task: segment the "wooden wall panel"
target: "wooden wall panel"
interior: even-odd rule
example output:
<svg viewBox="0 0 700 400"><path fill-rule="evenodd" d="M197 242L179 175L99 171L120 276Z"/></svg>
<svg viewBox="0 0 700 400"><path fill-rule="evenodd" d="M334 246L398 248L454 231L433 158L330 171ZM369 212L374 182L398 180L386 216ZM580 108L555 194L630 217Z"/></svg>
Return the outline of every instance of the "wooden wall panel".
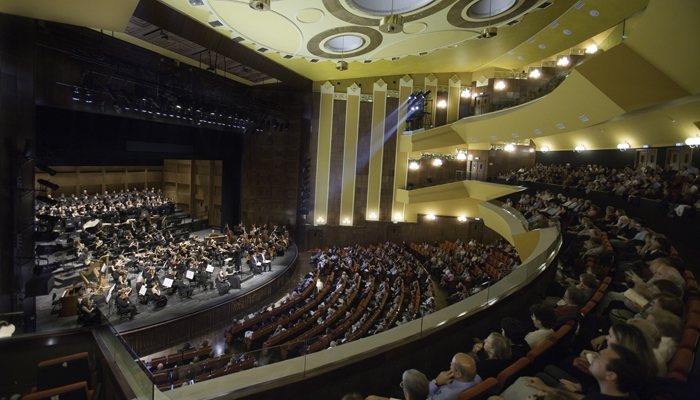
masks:
<svg viewBox="0 0 700 400"><path fill-rule="evenodd" d="M106 167L84 166L57 166L52 168L58 172L54 177L42 172L36 172L36 179L44 179L59 185L58 189L54 191L49 190L48 193L55 197L63 195L68 196L72 194L80 195L85 189L90 196L107 191L133 190L135 188L139 190L146 188L164 189L163 180L163 166L138 167L130 166L112 166Z"/></svg>
<svg viewBox="0 0 700 400"><path fill-rule="evenodd" d="M396 131L398 116L399 99L395 98L387 98L385 126L385 132L384 155L382 173L382 182L380 200L380 209L379 220L391 220L391 213L393 201L394 183L394 173L396 154L397 136Z"/></svg>
<svg viewBox="0 0 700 400"><path fill-rule="evenodd" d="M373 103L361 102L360 107L356 171L354 211L353 218L353 225L360 224L364 224L366 216L369 169L369 158L371 135L372 115Z"/></svg>

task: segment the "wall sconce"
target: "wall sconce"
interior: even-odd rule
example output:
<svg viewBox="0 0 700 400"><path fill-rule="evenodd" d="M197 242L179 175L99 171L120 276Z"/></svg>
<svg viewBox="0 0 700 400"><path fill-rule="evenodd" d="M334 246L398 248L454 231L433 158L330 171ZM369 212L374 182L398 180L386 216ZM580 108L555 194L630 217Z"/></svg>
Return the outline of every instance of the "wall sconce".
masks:
<svg viewBox="0 0 700 400"><path fill-rule="evenodd" d="M569 61L568 57L564 56L565 57L560 58L557 61L557 65L560 66L567 66L569 65Z"/></svg>
<svg viewBox="0 0 700 400"><path fill-rule="evenodd" d="M319 216L316 221L317 223L322 224L325 222L324 218L320 216Z"/></svg>
<svg viewBox="0 0 700 400"><path fill-rule="evenodd" d="M574 150L575 152L580 153L586 150L586 147L583 145L579 145L574 148Z"/></svg>
<svg viewBox="0 0 700 400"><path fill-rule="evenodd" d="M694 148L700 146L700 136L696 135L696 137L691 137L686 139L685 144L692 148Z"/></svg>
<svg viewBox="0 0 700 400"><path fill-rule="evenodd" d="M472 154L468 154L467 157L469 161L470 159L470 161L474 159L474 156Z"/></svg>
<svg viewBox="0 0 700 400"><path fill-rule="evenodd" d="M539 70L537 69L535 69L531 71L529 75L530 78L539 78L541 74Z"/></svg>
<svg viewBox="0 0 700 400"><path fill-rule="evenodd" d="M461 97L464 98L468 98L472 95L471 94L470 90L465 88L461 93Z"/></svg>
<svg viewBox="0 0 700 400"><path fill-rule="evenodd" d="M529 148L529 150L527 150L531 153L535 152L535 149L533 148Z"/></svg>
<svg viewBox="0 0 700 400"><path fill-rule="evenodd" d="M467 218L466 217L462 215L463 216L459 216L458 219L457 217L458 221L462 222L466 222L467 220Z"/></svg>
<svg viewBox="0 0 700 400"><path fill-rule="evenodd" d="M437 107L443 109L447 107L447 102L445 100L441 100L437 103Z"/></svg>
<svg viewBox="0 0 700 400"><path fill-rule="evenodd" d="M592 45L586 49L586 53L591 54L595 53L599 50L598 49L597 45L594 44Z"/></svg>
<svg viewBox="0 0 700 400"><path fill-rule="evenodd" d="M429 214L425 217L429 220L431 220L431 221L436 219L436 218L434 214Z"/></svg>
<svg viewBox="0 0 700 400"><path fill-rule="evenodd" d="M414 170L418 170L420 167L420 160L412 159L410 159L409 162L409 169Z"/></svg>
<svg viewBox="0 0 700 400"><path fill-rule="evenodd" d="M625 141L624 143L621 143L617 145L617 148L621 151L625 151L630 148L630 144Z"/></svg>
<svg viewBox="0 0 700 400"><path fill-rule="evenodd" d="M545 153L549 151L550 149L546 146L544 146L540 148L540 151L543 153Z"/></svg>
<svg viewBox="0 0 700 400"><path fill-rule="evenodd" d="M368 218L368 219L373 220L377 220L377 215L375 213L371 213Z"/></svg>
<svg viewBox="0 0 700 400"><path fill-rule="evenodd" d="M456 160L460 161L464 161L467 160L467 150L456 149L457 157L456 155Z"/></svg>
<svg viewBox="0 0 700 400"><path fill-rule="evenodd" d="M434 159L433 162L433 166L439 167L443 165L443 163L441 159Z"/></svg>
<svg viewBox="0 0 700 400"><path fill-rule="evenodd" d="M515 146L512 144L506 144L504 148L505 151L511 152L515 150Z"/></svg>
<svg viewBox="0 0 700 400"><path fill-rule="evenodd" d="M502 90L506 88L505 82L501 80L502 81L497 82L494 87L497 90Z"/></svg>
<svg viewBox="0 0 700 400"><path fill-rule="evenodd" d="M401 213L396 213L395 216L395 221L402 221L403 219L403 217Z"/></svg>
<svg viewBox="0 0 700 400"><path fill-rule="evenodd" d="M351 225L351 222L349 218L345 218L344 220L343 218L343 224L346 225Z"/></svg>

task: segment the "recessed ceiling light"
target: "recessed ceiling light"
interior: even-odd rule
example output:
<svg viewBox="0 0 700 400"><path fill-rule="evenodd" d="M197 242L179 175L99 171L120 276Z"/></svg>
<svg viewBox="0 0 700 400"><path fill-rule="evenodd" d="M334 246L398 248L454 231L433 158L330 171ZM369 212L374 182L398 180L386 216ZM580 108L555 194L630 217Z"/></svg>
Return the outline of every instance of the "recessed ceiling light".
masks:
<svg viewBox="0 0 700 400"><path fill-rule="evenodd" d="M508 52L507 55L513 55L514 54L514 50L512 50Z"/></svg>
<svg viewBox="0 0 700 400"><path fill-rule="evenodd" d="M595 17L599 16L599 12L596 10L592 10L588 13L592 16Z"/></svg>
<svg viewBox="0 0 700 400"><path fill-rule="evenodd" d="M513 133L512 136L515 137L519 137L519 134L517 133Z"/></svg>
<svg viewBox="0 0 700 400"><path fill-rule="evenodd" d="M497 137L495 136L491 136L492 141L493 140L497 140Z"/></svg>
<svg viewBox="0 0 700 400"><path fill-rule="evenodd" d="M541 43L538 47L541 49L545 49L546 47L546 45L542 44Z"/></svg>
<svg viewBox="0 0 700 400"><path fill-rule="evenodd" d="M535 128L534 133L539 134L543 133L542 132L541 130L537 129L536 130Z"/></svg>
<svg viewBox="0 0 700 400"><path fill-rule="evenodd" d="M555 21L555 22L550 25L550 28L554 29L555 28L560 25L559 24L559 23Z"/></svg>
<svg viewBox="0 0 700 400"><path fill-rule="evenodd" d="M575 5L576 10L577 9L581 9L585 4L584 2L580 1Z"/></svg>
<svg viewBox="0 0 700 400"><path fill-rule="evenodd" d="M583 115L578 118L583 122L587 122L589 120L587 116Z"/></svg>
<svg viewBox="0 0 700 400"><path fill-rule="evenodd" d="M478 140L475 138L471 138L471 141L475 142Z"/></svg>
<svg viewBox="0 0 700 400"><path fill-rule="evenodd" d="M524 56L519 56L517 57L519 60L523 60L524 58Z"/></svg>
<svg viewBox="0 0 700 400"><path fill-rule="evenodd" d="M562 32L566 35L570 35L572 32L573 31L567 29Z"/></svg>
<svg viewBox="0 0 700 400"><path fill-rule="evenodd" d="M564 124L559 124L556 126L560 129L565 129L565 128Z"/></svg>
<svg viewBox="0 0 700 400"><path fill-rule="evenodd" d="M533 43L536 39L533 37L534 38L530 38L527 42L529 43Z"/></svg>

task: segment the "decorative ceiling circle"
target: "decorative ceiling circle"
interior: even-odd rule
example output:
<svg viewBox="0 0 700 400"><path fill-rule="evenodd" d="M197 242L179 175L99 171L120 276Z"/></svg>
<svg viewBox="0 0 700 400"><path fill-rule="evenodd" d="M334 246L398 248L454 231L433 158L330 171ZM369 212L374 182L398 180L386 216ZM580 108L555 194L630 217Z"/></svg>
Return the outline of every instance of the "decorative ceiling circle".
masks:
<svg viewBox="0 0 700 400"><path fill-rule="evenodd" d="M488 5L490 4L484 0L458 0L449 10L447 16L447 21L452 25L459 28L482 28L490 26L495 26L509 21L525 13L539 1L537 0L515 0L514 4L497 15L493 8L497 1L504 7L511 1L505 0L493 0L492 13L494 17L489 18ZM470 16L470 10L481 3L485 3L487 10L484 18L479 18Z"/></svg>
<svg viewBox="0 0 700 400"><path fill-rule="evenodd" d="M310 8L308 9L302 10L297 13L295 17L298 21L304 23L308 24L317 22L324 18L324 12L318 9Z"/></svg>
<svg viewBox="0 0 700 400"><path fill-rule="evenodd" d="M420 22L415 22L417 23L412 23L404 26L403 32L407 34L414 34L419 33L423 31L427 28L427 24Z"/></svg>
<svg viewBox="0 0 700 400"><path fill-rule="evenodd" d="M372 52L380 46L383 40L383 34L375 29L366 27L350 26L333 28L319 33L311 38L307 43L307 50L312 54L321 58L332 59L351 58ZM344 36L358 36L361 38L366 38L366 42L355 51L339 53L325 51L322 45L330 40L326 39L335 36Z"/></svg>
<svg viewBox="0 0 700 400"><path fill-rule="evenodd" d="M322 0L324 8L332 15L340 20L354 25L367 26L379 26L382 18L375 18L367 17L368 14L353 6L351 2L360 0ZM408 23L426 18L447 8L454 3L455 0L433 0L427 1L423 0L424 5L410 14L404 14L404 23ZM361 0L366 4L373 4L375 0ZM397 9L397 0L394 0L394 9ZM414 2L419 2L419 0L410 0ZM391 5L389 5L388 9L391 9Z"/></svg>
<svg viewBox="0 0 700 400"><path fill-rule="evenodd" d="M407 13L423 7L437 0L347 0L348 4L356 9L368 14L382 16Z"/></svg>
<svg viewBox="0 0 700 400"><path fill-rule="evenodd" d="M467 9L467 14L470 18L479 19L493 18L507 11L514 6L517 0L480 0L471 4Z"/></svg>
<svg viewBox="0 0 700 400"><path fill-rule="evenodd" d="M365 39L359 36L355 35L341 35L332 38L326 41L324 45L325 48L330 51L340 53L349 52L358 49L364 45Z"/></svg>

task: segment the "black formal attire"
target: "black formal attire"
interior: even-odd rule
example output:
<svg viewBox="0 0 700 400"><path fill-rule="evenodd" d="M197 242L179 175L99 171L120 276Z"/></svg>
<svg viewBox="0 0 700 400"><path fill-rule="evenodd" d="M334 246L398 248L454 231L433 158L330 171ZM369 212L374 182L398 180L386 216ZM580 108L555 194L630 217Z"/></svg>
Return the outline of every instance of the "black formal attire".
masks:
<svg viewBox="0 0 700 400"><path fill-rule="evenodd" d="M120 313L124 313L129 312L130 314L130 318L133 319L137 312L137 310L136 306L131 303L128 299L124 299L120 297L117 297L115 301L117 307Z"/></svg>

